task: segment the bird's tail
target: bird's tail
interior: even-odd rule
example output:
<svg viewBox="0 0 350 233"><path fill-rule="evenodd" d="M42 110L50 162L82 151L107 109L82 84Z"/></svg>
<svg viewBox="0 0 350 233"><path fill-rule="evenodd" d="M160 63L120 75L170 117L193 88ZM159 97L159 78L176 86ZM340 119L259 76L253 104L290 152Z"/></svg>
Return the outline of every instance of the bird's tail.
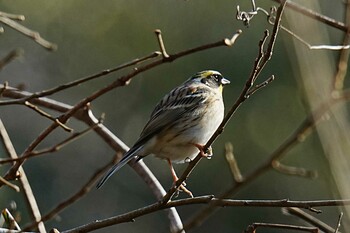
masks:
<svg viewBox="0 0 350 233"><path fill-rule="evenodd" d="M97 182L96 188L99 189L112 175L126 164L135 157L136 157L137 153L142 147L137 147L139 148L131 148L124 156L120 161L111 168L108 171L98 183Z"/></svg>

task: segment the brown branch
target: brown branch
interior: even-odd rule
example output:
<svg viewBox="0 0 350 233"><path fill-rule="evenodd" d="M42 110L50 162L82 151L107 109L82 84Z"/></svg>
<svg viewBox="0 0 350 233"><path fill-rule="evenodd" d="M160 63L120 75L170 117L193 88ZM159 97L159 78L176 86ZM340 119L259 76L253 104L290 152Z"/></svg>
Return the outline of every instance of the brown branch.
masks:
<svg viewBox="0 0 350 233"><path fill-rule="evenodd" d="M2 177L0 175L0 183L2 183L11 188L17 192L20 192L20 188L16 185L13 184Z"/></svg>
<svg viewBox="0 0 350 233"><path fill-rule="evenodd" d="M341 30L345 32L349 31L348 30L348 27L343 23L335 20L331 18L321 14L313 11L307 8L301 6L291 1L288 1L286 5L286 7L287 7L308 17L312 18L330 26ZM284 1L282 0L272 0L279 3L281 3Z"/></svg>
<svg viewBox="0 0 350 233"><path fill-rule="evenodd" d="M97 181L110 167L110 163L108 163L108 164L97 170L88 180L78 191L68 198L60 203L50 211L46 214L42 216L40 220L38 220L35 222L30 224L24 228L24 232L32 229L37 226L38 222L45 222L55 217L58 213L62 211L70 205L72 204L91 191ZM116 159L113 159L112 163L114 163ZM118 157L117 155L116 158Z"/></svg>
<svg viewBox="0 0 350 233"><path fill-rule="evenodd" d="M160 55L160 52L157 52L157 51L150 54L140 58L137 58L113 68L107 69L104 70L92 75L87 76L77 80L72 81L47 90L44 90L39 92L33 93L30 95L16 100L6 101L0 101L0 105L21 104L25 103L27 101L41 97L48 96L58 92L84 83L95 79L101 77L105 76L112 73L131 66L136 65L149 60L150 59L154 58Z"/></svg>
<svg viewBox="0 0 350 233"><path fill-rule="evenodd" d="M297 167L288 166L283 164L276 160L272 162L272 168L279 172L283 174L302 177L314 179L318 177L318 175L317 171L309 170L303 168Z"/></svg>
<svg viewBox="0 0 350 233"><path fill-rule="evenodd" d="M295 225L285 224L267 223L254 223L250 225L247 228L244 232L245 233L255 233L257 232L257 228L275 228L289 230L295 230L309 232L315 233L319 233L319 232L318 228L312 227L308 227Z"/></svg>
<svg viewBox="0 0 350 233"><path fill-rule="evenodd" d="M74 130L63 123L60 122L59 119L55 118L41 109L35 105L25 100L24 105L38 113L40 115L52 121L57 123L61 128L68 132L72 132Z"/></svg>
<svg viewBox="0 0 350 233"><path fill-rule="evenodd" d="M13 229L17 230L21 230L20 226L18 224L15 219L7 208L5 208L5 209L1 211L1 214L5 220L5 221L7 224L9 229L13 230Z"/></svg>
<svg viewBox="0 0 350 233"><path fill-rule="evenodd" d="M58 151L63 147L76 140L80 138L85 135L98 126L101 122L99 119L99 122L80 132L77 132L73 134L64 140L60 142L55 145L48 148L36 151L33 151L25 156L26 157L21 157L6 159L0 159L0 164L4 164L18 161L23 159L27 159L49 153L57 152Z"/></svg>
<svg viewBox="0 0 350 233"><path fill-rule="evenodd" d="M233 177L236 182L241 182L243 177L238 166L238 164L233 152L233 147L231 143L226 143L225 146L225 154L226 160L229 165L231 173L232 173Z"/></svg>
<svg viewBox="0 0 350 233"><path fill-rule="evenodd" d="M41 37L39 33L31 30L24 26L9 18L2 14L1 16L0 14L0 22L19 32L32 39L37 43L45 48L49 50L56 50L58 46L48 41Z"/></svg>
<svg viewBox="0 0 350 233"><path fill-rule="evenodd" d="M157 37L158 42L160 49L163 59L165 59L169 58L169 56L167 52L166 51L162 36L161 34L161 30L157 29L156 28L155 33Z"/></svg>
<svg viewBox="0 0 350 233"><path fill-rule="evenodd" d="M221 207L297 207L302 208L309 209L313 207L330 206L337 206L350 205L350 199L340 200L333 200L311 201L292 201L283 199L281 200L243 200L221 199L215 198L212 196L202 196L200 197L188 198L179 200L171 201L167 203L159 202L119 215L105 219L97 220L87 224L68 230L61 232L64 233L78 233L88 232L121 223L133 221L136 218L161 210L172 207L176 207L189 205L200 204L213 205Z"/></svg>
<svg viewBox="0 0 350 233"><path fill-rule="evenodd" d="M25 198L28 204L32 218L36 221L39 221L41 217L40 211L28 180L24 170L22 167L19 167L18 171L20 175L19 179L23 189ZM11 158L16 158L17 154L14 147L13 147L12 143L3 123L0 118L0 135L2 142L4 145L6 149L6 151ZM46 233L45 227L43 222L39 222L38 225L38 229L40 233Z"/></svg>
<svg viewBox="0 0 350 233"><path fill-rule="evenodd" d="M25 20L25 16L23 15L13 14L4 12L0 12L0 16L1 16L14 20L23 21Z"/></svg>
<svg viewBox="0 0 350 233"><path fill-rule="evenodd" d="M342 90L344 86L344 82L347 72L349 58L350 52L349 50L341 50L338 61L337 70L336 74L334 78L333 87L334 90ZM346 24L350 25L350 5L348 1L346 5L345 18L345 20ZM343 40L343 45L347 45L350 44L350 29L348 28L345 32Z"/></svg>
<svg viewBox="0 0 350 233"><path fill-rule="evenodd" d="M341 221L343 216L343 212L341 212L338 218L336 229L335 229L334 233L338 233L339 231L339 229L341 225Z"/></svg>
<svg viewBox="0 0 350 233"><path fill-rule="evenodd" d="M285 207L287 208L283 208L283 211L291 215L297 216L298 217L302 219L308 223L319 228L322 231L328 233L333 233L336 231L332 227L323 222L309 214L305 212L297 207Z"/></svg>
<svg viewBox="0 0 350 233"><path fill-rule="evenodd" d="M5 57L0 60L0 70L4 68L5 66L18 57L22 55L23 51L18 49L14 50L13 50L6 55Z"/></svg>

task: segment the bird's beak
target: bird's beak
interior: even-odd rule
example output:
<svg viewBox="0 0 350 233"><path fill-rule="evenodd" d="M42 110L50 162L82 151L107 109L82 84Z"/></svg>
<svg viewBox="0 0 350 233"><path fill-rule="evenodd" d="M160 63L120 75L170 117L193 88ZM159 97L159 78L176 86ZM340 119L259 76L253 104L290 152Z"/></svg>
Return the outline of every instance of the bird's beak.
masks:
<svg viewBox="0 0 350 233"><path fill-rule="evenodd" d="M228 79L224 78L221 79L221 84L224 85L230 84L230 81Z"/></svg>

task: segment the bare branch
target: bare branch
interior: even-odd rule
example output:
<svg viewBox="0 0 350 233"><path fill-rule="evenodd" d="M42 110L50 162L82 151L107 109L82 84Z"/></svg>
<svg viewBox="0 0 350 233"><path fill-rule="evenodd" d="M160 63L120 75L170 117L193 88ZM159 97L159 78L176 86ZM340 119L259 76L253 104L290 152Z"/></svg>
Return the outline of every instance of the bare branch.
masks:
<svg viewBox="0 0 350 233"><path fill-rule="evenodd" d="M155 31L155 35L156 34L159 45L163 59L165 59L169 58L169 56L166 51L164 43L162 37L161 31L160 29L156 29Z"/></svg>
<svg viewBox="0 0 350 233"><path fill-rule="evenodd" d="M25 101L24 104L26 106L38 113L46 118L47 118L52 121L57 123L61 128L68 132L72 132L73 130L73 129L60 122L57 118L52 117L52 116L41 109L33 104L27 101Z"/></svg>
<svg viewBox="0 0 350 233"><path fill-rule="evenodd" d="M43 216L42 217L41 219L36 221L36 222L30 224L24 228L24 232L25 231L35 228L39 222L45 222L51 219L70 205L77 201L78 200L91 191L95 184L99 178L101 176L109 169L110 165L110 163L108 163L108 164L97 170L88 180L78 191L68 198L60 203L49 212ZM118 157L117 155L113 160L112 162L114 163ZM120 154L119 157L121 156Z"/></svg>
<svg viewBox="0 0 350 233"><path fill-rule="evenodd" d="M25 20L25 16L23 15L13 14L4 12L0 12L0 16L6 17L13 20L23 21Z"/></svg>
<svg viewBox="0 0 350 233"><path fill-rule="evenodd" d="M25 156L26 157L19 157L12 159L0 159L0 164L2 164L19 161L24 159L28 159L32 157L34 157L45 154L55 152L59 150L63 147L76 140L80 138L96 128L101 122L99 120L99 122L80 132L77 132L73 134L66 139L49 148L44 149L37 151L33 151Z"/></svg>
<svg viewBox="0 0 350 233"><path fill-rule="evenodd" d="M21 229L19 225L18 224L15 219L7 208L3 209L5 210L2 210L1 214L2 216L5 220L9 226L8 228L12 230L15 229L13 230L18 230L20 231Z"/></svg>
<svg viewBox="0 0 350 233"><path fill-rule="evenodd" d="M312 225L317 227L322 231L328 233L334 233L335 231L336 230L323 222L309 214L303 211L296 207L285 207L287 208L283 208L283 211L287 213L298 217L302 219Z"/></svg>
<svg viewBox="0 0 350 233"><path fill-rule="evenodd" d="M11 188L17 192L20 192L20 188L16 185L13 184L2 177L0 175L0 183L2 183L6 185Z"/></svg>
<svg viewBox="0 0 350 233"><path fill-rule="evenodd" d="M338 233L339 231L339 229L341 225L341 221L343 216L343 212L341 212L338 218L337 226L334 232L334 233Z"/></svg>
<svg viewBox="0 0 350 233"><path fill-rule="evenodd" d="M19 167L17 171L21 174L19 179L21 183L24 193L24 195L28 204L32 217L35 221L39 221L41 218L40 210L39 209L34 195L24 170L22 167ZM17 157L17 154L14 147L13 147L12 143L3 123L0 118L0 136L3 143L9 156L13 159ZM40 222L38 225L39 232L42 233L46 233L45 227L43 222Z"/></svg>
<svg viewBox="0 0 350 233"><path fill-rule="evenodd" d="M289 230L295 230L309 232L315 233L319 233L319 232L318 228L312 227L299 226L295 225L285 224L267 223L253 223L253 224L248 226L246 230L243 232L248 233L255 233L257 232L257 228L275 228Z"/></svg>
<svg viewBox="0 0 350 233"><path fill-rule="evenodd" d="M307 169L296 167L288 166L280 163L280 162L276 160L272 162L272 167L277 171L281 173L289 175L296 176L304 177L314 179L318 177L318 175L317 171L305 170Z"/></svg>
<svg viewBox="0 0 350 233"><path fill-rule="evenodd" d="M228 163L230 167L231 172L235 181L237 182L241 182L243 179L242 175L238 166L237 160L235 158L233 151L233 147L231 143L226 143L225 146L225 154L226 160Z"/></svg>
<svg viewBox="0 0 350 233"><path fill-rule="evenodd" d="M45 48L49 50L56 50L58 46L48 41L41 37L39 33L31 30L26 27L7 17L3 15L0 15L0 22L10 27L19 32L32 39L37 43Z"/></svg>
<svg viewBox="0 0 350 233"><path fill-rule="evenodd" d="M30 96L22 97L21 99L9 101L0 101L0 105L21 104L22 104L26 101L28 101L37 98L51 95L60 91L85 83L85 82L93 80L97 78L105 76L109 74L120 70L131 66L136 65L149 60L150 59L154 58L160 55L160 52L157 52L157 51L150 54L140 58L137 58L129 62L127 62L123 64L113 68L107 69L92 75L90 75L74 81L66 83L50 89L34 93L33 92Z"/></svg>
<svg viewBox="0 0 350 233"><path fill-rule="evenodd" d="M340 53L338 61L337 70L336 74L334 78L334 90L340 90L344 88L344 82L347 72L349 58L350 52L349 50L342 50ZM349 0L346 5L345 16L345 24L349 25L350 21L350 7ZM348 29L344 35L343 42L344 46L350 44L350 38L349 27Z"/></svg>
<svg viewBox="0 0 350 233"><path fill-rule="evenodd" d="M18 57L22 55L23 51L19 49L15 49L17 50L13 50L6 55L5 57L0 60L0 70L4 68L5 66Z"/></svg>
<svg viewBox="0 0 350 233"><path fill-rule="evenodd" d="M304 15L319 21L326 24L330 26L341 30L345 32L349 31L348 30L348 28L344 23L334 20L334 19L323 15L319 13L313 11L309 9L303 7L289 0L285 6L291 9ZM276 2L281 3L284 1L282 0L273 0Z"/></svg>

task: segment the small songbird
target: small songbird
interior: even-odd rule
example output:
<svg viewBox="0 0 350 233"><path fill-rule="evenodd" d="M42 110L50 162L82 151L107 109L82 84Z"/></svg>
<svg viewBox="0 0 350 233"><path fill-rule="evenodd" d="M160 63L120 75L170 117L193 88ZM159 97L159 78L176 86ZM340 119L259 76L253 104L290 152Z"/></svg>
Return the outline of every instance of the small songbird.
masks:
<svg viewBox="0 0 350 233"><path fill-rule="evenodd" d="M178 179L172 166L172 162L181 163L191 161L200 152L202 156L206 156L207 152L203 150L204 146L216 130L222 121L224 116L224 107L222 94L223 86L231 82L224 78L219 72L211 70L206 70L195 74L182 84L171 91L157 104L150 117L139 138L136 142L117 164L114 165L97 184L98 189L118 170L134 158L141 159L149 154L153 154L157 157L168 160L174 181ZM183 186L179 187L192 196L191 192Z"/></svg>

